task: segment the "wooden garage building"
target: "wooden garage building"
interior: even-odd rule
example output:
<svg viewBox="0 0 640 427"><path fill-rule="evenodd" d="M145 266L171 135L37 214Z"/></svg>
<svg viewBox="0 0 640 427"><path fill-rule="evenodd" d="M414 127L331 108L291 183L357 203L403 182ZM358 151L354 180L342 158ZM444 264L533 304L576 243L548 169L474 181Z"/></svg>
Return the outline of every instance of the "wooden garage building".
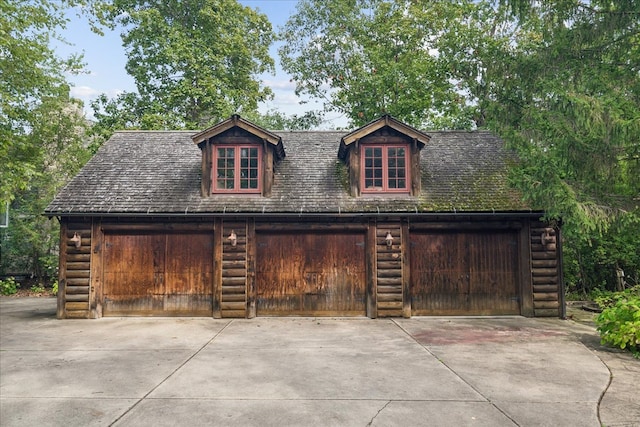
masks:
<svg viewBox="0 0 640 427"><path fill-rule="evenodd" d="M111 138L47 207L46 214L60 220L61 230L58 318L76 318L133 315L240 317L269 316L349 316L488 315L563 316L559 229L539 221L543 213L531 209L507 183L508 166L515 160L499 138L487 131L422 132L387 115L351 132L337 131L267 131L236 115L204 131L121 131Z"/></svg>

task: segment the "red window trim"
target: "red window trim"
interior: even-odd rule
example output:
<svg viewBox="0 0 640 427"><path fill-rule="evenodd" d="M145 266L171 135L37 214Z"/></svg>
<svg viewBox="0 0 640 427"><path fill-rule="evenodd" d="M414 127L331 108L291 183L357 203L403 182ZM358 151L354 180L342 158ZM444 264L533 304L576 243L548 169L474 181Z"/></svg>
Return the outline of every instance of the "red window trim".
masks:
<svg viewBox="0 0 640 427"><path fill-rule="evenodd" d="M410 150L408 145L400 144L362 144L361 149L360 164L361 168L360 177L361 192L370 194L381 193L404 193L402 194L410 193L410 178L411 180L410 169L409 154ZM405 151L405 178L405 188L389 188L388 185L389 181L388 170L388 150L391 148L403 148ZM383 183L383 187L366 188L365 183L366 181L365 160L366 162L365 153L366 148L382 148L382 167L383 175L382 179Z"/></svg>
<svg viewBox="0 0 640 427"><path fill-rule="evenodd" d="M258 145L244 144L227 144L223 145L213 145L213 154L211 173L211 178L212 182L211 189L211 193L221 194L251 194L262 193L262 172L263 164L262 147ZM240 188L240 167L241 169L240 154L242 148L258 149L257 158L257 181L258 183L257 188L250 188L244 189ZM226 149L233 148L234 150L234 189L229 189L223 188L221 189L217 187L218 182L217 178L218 164L218 149L222 148Z"/></svg>

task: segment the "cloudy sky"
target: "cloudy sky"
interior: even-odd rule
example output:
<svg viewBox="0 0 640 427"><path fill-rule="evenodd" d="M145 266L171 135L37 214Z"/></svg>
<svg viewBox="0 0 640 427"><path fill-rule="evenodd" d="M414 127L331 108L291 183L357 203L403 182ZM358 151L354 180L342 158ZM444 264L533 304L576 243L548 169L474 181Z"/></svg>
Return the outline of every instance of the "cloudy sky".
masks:
<svg viewBox="0 0 640 427"><path fill-rule="evenodd" d="M72 95L84 101L86 113L90 114L89 102L103 92L111 98L124 91L135 91L134 81L125 71L126 56L121 42L119 30L113 31L105 30L104 37L92 33L86 20L69 14L71 21L63 35L71 45L57 45L58 54L63 57L73 53L83 52L87 73L69 77L73 86ZM286 114L298 114L311 109L321 109L319 104L311 102L300 105L300 99L294 93L295 87L290 78L280 67L277 52L278 44L271 47L272 56L276 62L276 74L262 76L265 85L271 87L274 93L274 99L261 106L261 111L275 109ZM242 4L258 10L268 16L275 30L284 25L287 19L295 10L297 0L239 0ZM346 125L346 119L338 114L328 114L323 128L332 128Z"/></svg>

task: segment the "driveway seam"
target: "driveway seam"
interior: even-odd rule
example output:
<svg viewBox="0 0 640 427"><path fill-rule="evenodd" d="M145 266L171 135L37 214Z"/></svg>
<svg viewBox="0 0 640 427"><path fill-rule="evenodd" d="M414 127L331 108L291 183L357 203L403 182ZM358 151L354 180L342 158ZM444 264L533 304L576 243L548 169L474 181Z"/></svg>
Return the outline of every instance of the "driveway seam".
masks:
<svg viewBox="0 0 640 427"><path fill-rule="evenodd" d="M517 422L503 410L499 407L490 399L482 393L454 370L444 361L438 357L432 352L425 345L421 343L395 319L391 319L392 322L409 337L413 341L421 347L457 377L466 384L473 390L485 399L489 403L512 422L517 426L519 426L518 422Z"/></svg>
<svg viewBox="0 0 640 427"><path fill-rule="evenodd" d="M156 385L119 416L115 420L109 424L109 427L112 427L135 408L159 387L163 384L196 356L203 350L221 334L234 320L230 320L209 340L194 353L189 357Z"/></svg>

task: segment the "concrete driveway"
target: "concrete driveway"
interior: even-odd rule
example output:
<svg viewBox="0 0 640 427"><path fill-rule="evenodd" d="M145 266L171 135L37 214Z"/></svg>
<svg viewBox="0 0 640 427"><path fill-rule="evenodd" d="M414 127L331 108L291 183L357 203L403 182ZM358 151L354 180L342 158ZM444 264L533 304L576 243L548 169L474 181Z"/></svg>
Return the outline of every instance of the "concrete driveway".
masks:
<svg viewBox="0 0 640 427"><path fill-rule="evenodd" d="M640 426L640 408L637 387L640 382L640 363L627 354L599 346L594 328L569 321L515 317L485 318L341 319L331 318L262 318L246 320L199 318L108 318L96 320L56 320L54 298L4 298L0 298L0 424L4 426L195 426L202 425L245 426L574 426Z"/></svg>

